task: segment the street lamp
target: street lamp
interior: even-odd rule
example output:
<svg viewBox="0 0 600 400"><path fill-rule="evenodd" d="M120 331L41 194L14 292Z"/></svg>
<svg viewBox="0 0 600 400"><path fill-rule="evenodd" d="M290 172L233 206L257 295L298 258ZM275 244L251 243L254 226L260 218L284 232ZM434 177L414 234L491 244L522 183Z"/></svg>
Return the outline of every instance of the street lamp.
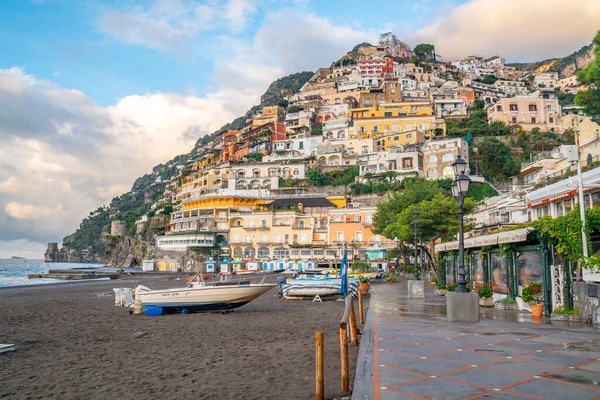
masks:
<svg viewBox="0 0 600 400"><path fill-rule="evenodd" d="M419 211L415 208L413 211L414 218L412 224L413 224L414 234L414 260L414 272L415 280L419 281L419 268L417 251L418 247L418 230L419 222L418 217Z"/></svg>
<svg viewBox="0 0 600 400"><path fill-rule="evenodd" d="M458 287L456 291L460 293L469 293L467 286L464 258L464 209L463 211L464 200L469 188L470 180L469 176L465 174L467 163L459 155L452 165L456 177L451 187L453 196L457 199L458 206L459 230L459 255L458 278Z"/></svg>

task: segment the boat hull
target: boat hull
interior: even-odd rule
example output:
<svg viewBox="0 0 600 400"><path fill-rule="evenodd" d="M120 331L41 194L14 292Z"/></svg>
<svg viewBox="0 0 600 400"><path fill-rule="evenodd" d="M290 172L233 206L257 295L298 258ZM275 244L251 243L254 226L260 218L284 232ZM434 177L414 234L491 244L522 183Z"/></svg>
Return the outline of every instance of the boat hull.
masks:
<svg viewBox="0 0 600 400"><path fill-rule="evenodd" d="M288 279L286 282L281 284L282 295L287 299L297 298L312 297L319 295L320 297L329 296L338 296L342 295L341 286L341 279ZM348 281L348 290L352 296L356 297L359 283L358 281Z"/></svg>
<svg viewBox="0 0 600 400"><path fill-rule="evenodd" d="M244 305L270 290L276 285L273 284L254 284L250 285L240 285L206 286L177 289L155 290L136 290L136 296L145 307L161 307L166 312L180 312L184 310L188 312L211 311L219 311L235 309Z"/></svg>

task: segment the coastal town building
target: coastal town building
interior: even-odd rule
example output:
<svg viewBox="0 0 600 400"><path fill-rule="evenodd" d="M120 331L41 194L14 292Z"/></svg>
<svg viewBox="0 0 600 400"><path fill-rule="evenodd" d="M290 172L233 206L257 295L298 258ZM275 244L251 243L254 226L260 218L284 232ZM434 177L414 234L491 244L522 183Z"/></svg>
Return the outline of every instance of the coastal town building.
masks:
<svg viewBox="0 0 600 400"><path fill-rule="evenodd" d="M550 131L558 133L562 133L562 126L560 121L561 113L561 108L557 99L546 99L538 95L537 97L527 96L519 96L512 98L503 98L488 108L488 118L489 122L500 121L508 125L518 125L523 129L527 131L537 128L543 131Z"/></svg>

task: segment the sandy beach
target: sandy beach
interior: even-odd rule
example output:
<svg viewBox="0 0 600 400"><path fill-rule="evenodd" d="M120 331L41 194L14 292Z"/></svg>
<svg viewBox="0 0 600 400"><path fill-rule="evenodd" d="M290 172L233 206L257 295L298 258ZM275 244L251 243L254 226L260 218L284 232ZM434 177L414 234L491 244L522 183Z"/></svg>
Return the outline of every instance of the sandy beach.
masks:
<svg viewBox="0 0 600 400"><path fill-rule="evenodd" d="M154 317L130 316L127 307L114 307L114 296L101 296L116 287L134 287L146 280L129 278L116 281L103 281L0 289L0 343L15 343L17 352L0 354L0 370L2 374L0 398L119 399L189 398L202 399L314 399L315 382L314 355L315 332L323 330L325 337L325 398L339 398L341 393L339 351L337 332L344 306L343 302L327 301L319 303L278 299L278 288L227 315L208 313ZM181 281L163 277L150 280L155 287L172 287L185 284ZM350 375L353 383L358 348L349 347ZM137 338L137 332L146 332Z"/></svg>

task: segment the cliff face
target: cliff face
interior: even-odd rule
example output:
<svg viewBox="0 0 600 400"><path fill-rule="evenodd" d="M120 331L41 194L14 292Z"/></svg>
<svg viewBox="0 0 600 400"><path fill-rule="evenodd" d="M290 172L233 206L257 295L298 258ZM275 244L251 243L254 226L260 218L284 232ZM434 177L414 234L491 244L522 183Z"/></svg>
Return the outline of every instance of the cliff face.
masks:
<svg viewBox="0 0 600 400"><path fill-rule="evenodd" d="M95 253L88 250L82 250L80 251L73 249L66 245L59 249L58 247L58 243L54 242L55 243L48 243L47 249L44 255L45 262L64 262L87 263L101 263L102 259Z"/></svg>
<svg viewBox="0 0 600 400"><path fill-rule="evenodd" d="M576 72L585 67L594 59L593 46L594 45L590 44L583 47L579 50L565 57L545 60L531 63L513 63L507 65L516 67L522 70L531 71L533 75L545 72L558 72L560 78L568 77L574 75Z"/></svg>

